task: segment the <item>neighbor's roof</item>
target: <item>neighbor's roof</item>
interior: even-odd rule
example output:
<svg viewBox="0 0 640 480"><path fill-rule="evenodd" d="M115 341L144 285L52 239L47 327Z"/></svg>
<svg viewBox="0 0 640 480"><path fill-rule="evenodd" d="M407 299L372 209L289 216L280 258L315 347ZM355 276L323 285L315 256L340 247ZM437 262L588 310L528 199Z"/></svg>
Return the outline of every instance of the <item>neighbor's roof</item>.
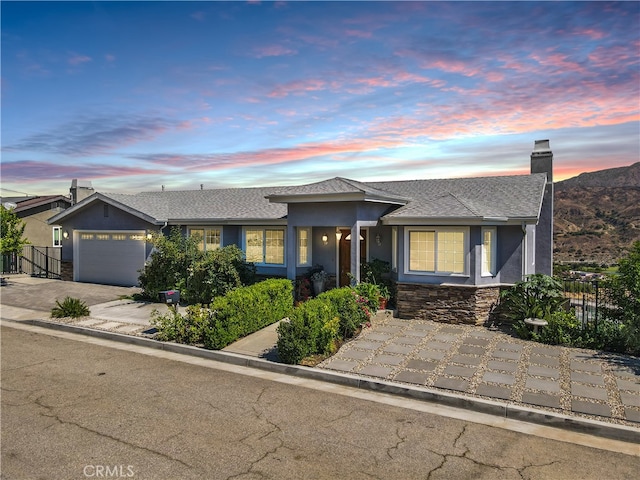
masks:
<svg viewBox="0 0 640 480"><path fill-rule="evenodd" d="M287 203L308 202L367 201L388 203L400 207L382 217L383 222L389 224L423 223L437 221L460 222L534 220L539 216L546 180L546 174L531 175L383 182L360 182L339 177L306 185L286 187L243 188L181 191L144 192L133 195L97 193L52 218L49 222L55 222L74 213L93 201L101 200L155 224L169 223L283 221L287 214Z"/></svg>

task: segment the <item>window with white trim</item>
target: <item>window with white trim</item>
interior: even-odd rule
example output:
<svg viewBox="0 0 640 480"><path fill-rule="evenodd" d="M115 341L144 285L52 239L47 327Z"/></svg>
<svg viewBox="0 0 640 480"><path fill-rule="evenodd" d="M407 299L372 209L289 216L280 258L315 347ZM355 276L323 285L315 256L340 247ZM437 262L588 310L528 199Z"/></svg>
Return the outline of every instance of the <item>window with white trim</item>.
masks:
<svg viewBox="0 0 640 480"><path fill-rule="evenodd" d="M260 264L273 265L285 265L285 228L271 228L249 227L245 229L244 242L244 248L247 261Z"/></svg>
<svg viewBox="0 0 640 480"><path fill-rule="evenodd" d="M221 247L222 229L219 227L197 227L193 228L189 228L189 236L198 237L198 247L200 251L212 251Z"/></svg>
<svg viewBox="0 0 640 480"><path fill-rule="evenodd" d="M496 266L497 244L496 246L497 231L496 227L482 227L482 254L481 258L482 266L482 276L496 276Z"/></svg>
<svg viewBox="0 0 640 480"><path fill-rule="evenodd" d="M311 229L308 227L297 227L297 266L307 266L311 265Z"/></svg>
<svg viewBox="0 0 640 480"><path fill-rule="evenodd" d="M394 226L392 229L391 246L392 244L392 257L391 268L393 272L397 272L398 268L397 269L398 248L397 244L398 236L398 229Z"/></svg>
<svg viewBox="0 0 640 480"><path fill-rule="evenodd" d="M457 227L405 227L405 250L406 254L405 269L406 273L431 274L449 274L462 275L468 273L467 260L469 229Z"/></svg>
<svg viewBox="0 0 640 480"><path fill-rule="evenodd" d="M52 231L53 239L53 247L61 247L62 245L62 227L58 226L54 226Z"/></svg>

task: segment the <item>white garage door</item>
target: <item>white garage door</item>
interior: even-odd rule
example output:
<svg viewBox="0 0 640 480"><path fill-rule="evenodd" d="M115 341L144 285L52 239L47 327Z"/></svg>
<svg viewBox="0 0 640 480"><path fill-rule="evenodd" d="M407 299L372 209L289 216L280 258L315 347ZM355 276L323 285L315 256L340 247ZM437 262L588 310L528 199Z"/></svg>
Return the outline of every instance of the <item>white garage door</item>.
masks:
<svg viewBox="0 0 640 480"><path fill-rule="evenodd" d="M76 231L74 242L74 280L81 282L128 286L134 286L138 285L139 270L143 268L145 260L145 231Z"/></svg>

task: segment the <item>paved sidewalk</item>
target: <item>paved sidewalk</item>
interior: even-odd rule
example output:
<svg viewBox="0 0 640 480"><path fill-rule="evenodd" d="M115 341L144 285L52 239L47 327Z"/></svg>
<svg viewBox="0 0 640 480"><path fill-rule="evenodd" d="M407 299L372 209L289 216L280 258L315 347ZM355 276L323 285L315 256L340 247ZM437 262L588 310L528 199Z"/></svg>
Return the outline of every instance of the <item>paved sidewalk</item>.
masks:
<svg viewBox="0 0 640 480"><path fill-rule="evenodd" d="M407 320L387 317L366 330L356 339L344 345L336 354L318 366L322 368L404 383L449 390L469 395L504 400L512 403L533 406L565 414L578 414L636 426L640 421L640 358L588 350L551 346L518 339L500 331L474 326L443 324L429 321Z"/></svg>

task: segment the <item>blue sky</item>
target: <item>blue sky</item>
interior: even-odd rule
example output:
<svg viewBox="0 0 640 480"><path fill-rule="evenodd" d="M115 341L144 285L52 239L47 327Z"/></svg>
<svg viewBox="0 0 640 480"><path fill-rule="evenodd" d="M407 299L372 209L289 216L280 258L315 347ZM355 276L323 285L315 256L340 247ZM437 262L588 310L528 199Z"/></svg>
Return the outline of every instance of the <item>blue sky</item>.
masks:
<svg viewBox="0 0 640 480"><path fill-rule="evenodd" d="M554 152L556 181L583 172L628 165L640 160L640 2L565 2L1 2L2 54L2 194L67 194L72 178L91 180L97 191L132 193L149 190L206 188L300 184L338 176L367 181L515 174L527 173L534 140L549 139Z"/></svg>

